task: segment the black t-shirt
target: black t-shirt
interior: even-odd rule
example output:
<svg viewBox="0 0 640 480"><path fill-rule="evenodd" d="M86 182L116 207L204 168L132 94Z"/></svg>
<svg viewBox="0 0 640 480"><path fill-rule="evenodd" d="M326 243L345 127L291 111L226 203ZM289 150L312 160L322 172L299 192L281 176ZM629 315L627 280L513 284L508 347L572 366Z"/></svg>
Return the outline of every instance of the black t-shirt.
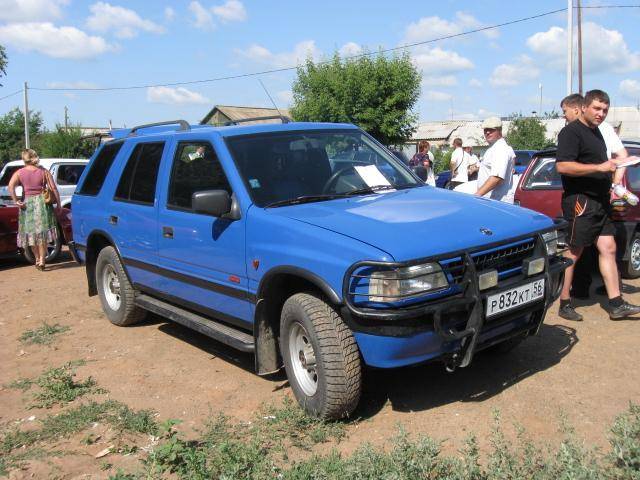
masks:
<svg viewBox="0 0 640 480"><path fill-rule="evenodd" d="M606 145L599 128L591 129L580 121L575 120L564 127L559 133L556 162L571 161L586 164L600 164L607 161ZM596 197L607 197L611 188L612 178L611 173L600 172L581 176L575 176L561 175L565 196L578 193Z"/></svg>

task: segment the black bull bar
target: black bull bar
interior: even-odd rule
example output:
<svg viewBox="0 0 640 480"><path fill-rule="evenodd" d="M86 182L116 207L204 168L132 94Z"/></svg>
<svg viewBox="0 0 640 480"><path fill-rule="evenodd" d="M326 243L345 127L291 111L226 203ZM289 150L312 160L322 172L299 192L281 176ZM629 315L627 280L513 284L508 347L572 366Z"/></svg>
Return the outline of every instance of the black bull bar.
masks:
<svg viewBox="0 0 640 480"><path fill-rule="evenodd" d="M549 231L560 229L566 226L566 222L559 222L553 227L523 236L475 248L417 260L409 262L391 262L369 261L357 262L348 269L343 280L343 297L355 330L369 331L380 335L405 336L415 332L415 327L403 327L404 322L429 315L433 318L433 330L446 342L459 341L459 345L454 351L442 354L449 370L470 365L478 345L478 339L487 321L484 311L487 296L544 278L544 294L541 299L515 308L513 312L539 312L525 330L536 334L544 320L547 309L559 296L565 270L573 261L560 256L548 257L543 234ZM360 307L353 304L354 292L349 291L354 272L364 267L399 268L461 256L464 267L464 274L458 285L462 291L440 299L430 301L416 306L382 309ZM543 257L545 265L543 273L531 276L521 275L517 278L501 281L487 293L480 292L478 273L472 254L512 243L528 238L535 238L535 246L529 258ZM453 308L458 309L466 306L470 313L463 329L457 329L447 323L443 317ZM523 331L508 332L507 338Z"/></svg>

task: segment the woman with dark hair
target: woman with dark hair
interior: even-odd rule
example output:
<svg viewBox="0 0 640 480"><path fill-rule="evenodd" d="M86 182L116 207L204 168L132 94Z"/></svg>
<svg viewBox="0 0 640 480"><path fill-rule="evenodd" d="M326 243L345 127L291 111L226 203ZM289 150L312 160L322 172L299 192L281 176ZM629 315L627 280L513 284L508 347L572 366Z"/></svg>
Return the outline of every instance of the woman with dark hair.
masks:
<svg viewBox="0 0 640 480"><path fill-rule="evenodd" d="M429 142L425 140L421 140L418 144L418 151L412 158L409 163L409 166L413 168L415 172L418 167L424 167L426 170L426 178L422 179L431 186L435 186L435 177L433 171L433 162L434 158L432 153L429 151L430 146ZM420 169L422 174L423 169Z"/></svg>
<svg viewBox="0 0 640 480"><path fill-rule="evenodd" d="M60 200L58 191L49 171L39 166L39 158L35 150L27 149L22 151L22 156L25 166L13 174L8 186L10 194L13 200L20 208L17 245L24 249L31 248L35 259L35 265L38 270L44 271L47 243L54 241L58 234L56 226L56 220L52 205L45 202L45 190L49 189L49 194L54 202L59 206ZM18 200L15 190L18 185L22 186L24 199Z"/></svg>

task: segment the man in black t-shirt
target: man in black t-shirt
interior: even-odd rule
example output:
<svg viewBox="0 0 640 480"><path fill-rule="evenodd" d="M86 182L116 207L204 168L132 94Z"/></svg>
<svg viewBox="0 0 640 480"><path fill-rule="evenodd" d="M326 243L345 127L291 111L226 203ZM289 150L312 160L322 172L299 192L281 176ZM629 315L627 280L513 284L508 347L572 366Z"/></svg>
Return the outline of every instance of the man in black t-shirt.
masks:
<svg viewBox="0 0 640 480"><path fill-rule="evenodd" d="M609 315L612 320L622 319L640 313L640 306L632 305L622 299L619 286L616 259L616 244L614 238L615 229L610 217L610 191L612 180L612 175L616 170L616 162L607 158L606 145L598 127L604 120L608 112L610 101L606 93L599 90L591 90L585 96L581 117L565 126L559 134L556 162L557 170L561 175L564 190L562 204L564 218L569 222L568 237L569 249L564 256L573 260L574 264L565 271L565 279L561 294L559 315L563 318L576 321L582 320L582 316L576 312L571 304L570 289L573 277L575 262L579 259L585 247L595 244L599 254L599 264L609 300Z"/></svg>

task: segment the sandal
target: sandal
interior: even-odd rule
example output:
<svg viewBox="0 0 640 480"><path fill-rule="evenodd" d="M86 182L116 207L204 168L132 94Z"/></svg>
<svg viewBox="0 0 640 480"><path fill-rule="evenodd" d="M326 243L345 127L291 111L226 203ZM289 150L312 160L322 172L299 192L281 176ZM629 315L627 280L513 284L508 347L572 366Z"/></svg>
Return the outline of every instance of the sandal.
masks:
<svg viewBox="0 0 640 480"><path fill-rule="evenodd" d="M44 264L40 264L36 263L36 269L40 271L44 271L45 270L45 266Z"/></svg>

